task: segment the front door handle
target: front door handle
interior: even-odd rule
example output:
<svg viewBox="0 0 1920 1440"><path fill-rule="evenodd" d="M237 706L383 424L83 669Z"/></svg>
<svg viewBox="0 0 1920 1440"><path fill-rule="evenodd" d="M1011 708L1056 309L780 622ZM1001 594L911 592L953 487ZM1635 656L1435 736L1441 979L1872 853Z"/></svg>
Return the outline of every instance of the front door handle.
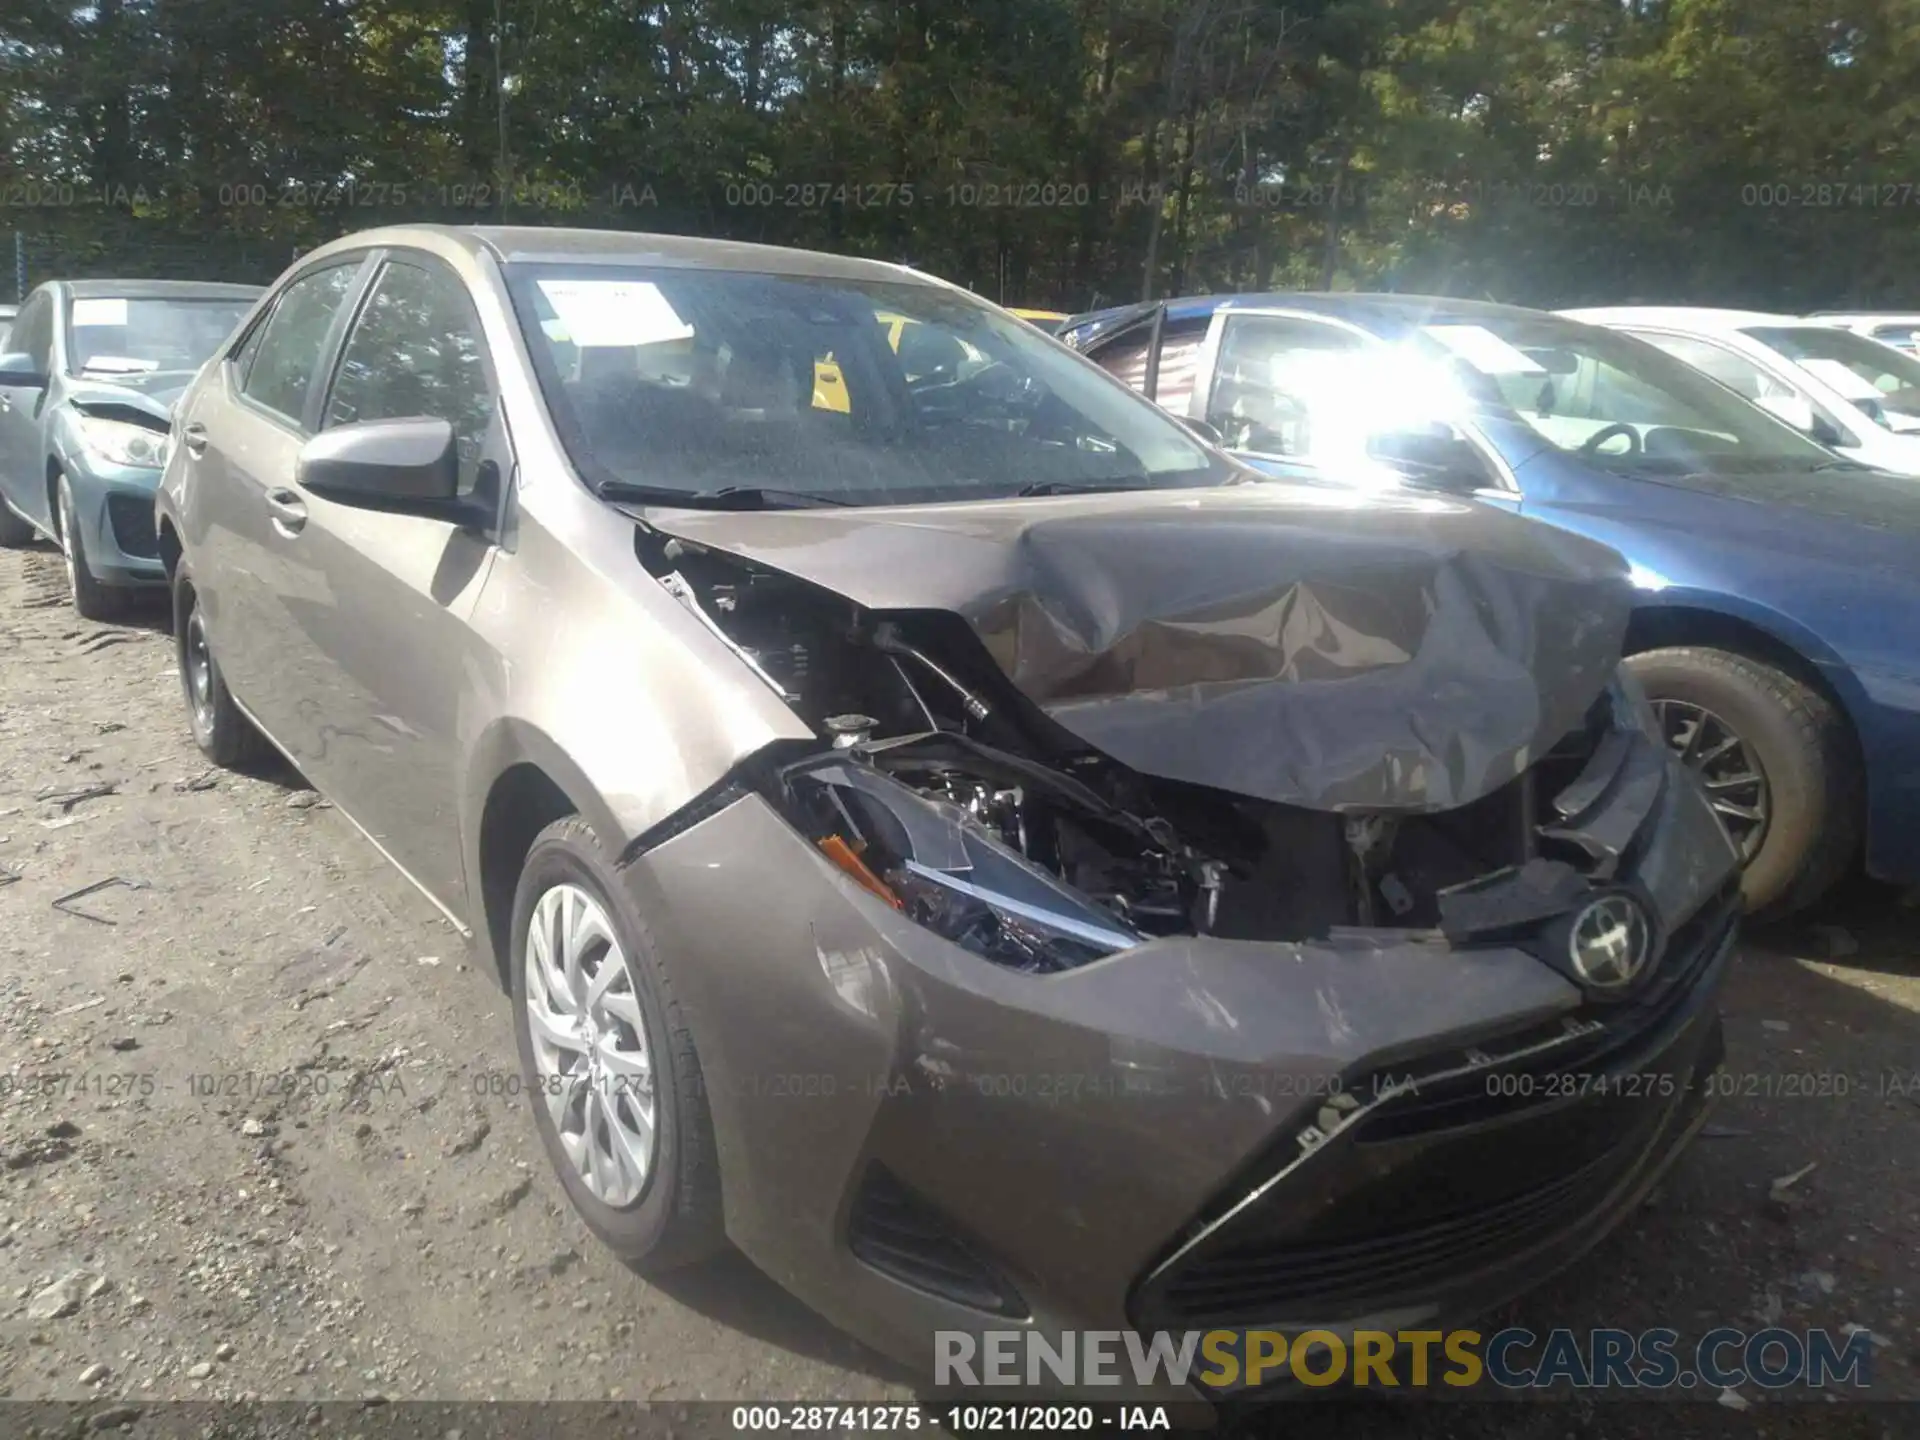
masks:
<svg viewBox="0 0 1920 1440"><path fill-rule="evenodd" d="M266 503L276 526L286 533L297 533L307 523L308 513L304 504L294 492L284 489L276 489L266 493Z"/></svg>
<svg viewBox="0 0 1920 1440"><path fill-rule="evenodd" d="M185 427L182 436L184 446L191 455L198 456L203 454L207 448L208 443L205 425L198 422L194 422Z"/></svg>

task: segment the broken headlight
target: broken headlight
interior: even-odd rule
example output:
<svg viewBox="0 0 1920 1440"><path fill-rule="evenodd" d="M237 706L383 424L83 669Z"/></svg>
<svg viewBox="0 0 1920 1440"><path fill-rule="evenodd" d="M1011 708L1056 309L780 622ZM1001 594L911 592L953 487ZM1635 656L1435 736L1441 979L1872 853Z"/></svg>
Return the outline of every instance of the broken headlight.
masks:
<svg viewBox="0 0 1920 1440"><path fill-rule="evenodd" d="M827 830L816 844L858 883L927 928L985 958L1024 972L1049 973L1070 969L1140 943L1144 936L1010 847L959 806L916 791L867 766L855 762L835 761L810 766L791 778L794 794Z"/></svg>

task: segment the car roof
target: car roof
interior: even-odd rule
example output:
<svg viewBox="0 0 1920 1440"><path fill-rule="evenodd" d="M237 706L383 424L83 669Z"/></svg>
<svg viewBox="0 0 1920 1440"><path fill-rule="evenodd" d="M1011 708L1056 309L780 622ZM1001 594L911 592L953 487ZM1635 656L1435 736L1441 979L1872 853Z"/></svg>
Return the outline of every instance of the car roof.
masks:
<svg viewBox="0 0 1920 1440"><path fill-rule="evenodd" d="M1216 311L1277 308L1310 313L1355 324L1379 334L1394 335L1425 323L1470 323L1476 319L1536 317L1546 312L1497 302L1414 294L1355 292L1247 292L1167 300L1167 320L1174 323L1211 317ZM1074 317L1064 331L1071 333L1127 315L1150 313L1142 303L1108 308Z"/></svg>
<svg viewBox="0 0 1920 1440"><path fill-rule="evenodd" d="M1911 324L1920 325L1920 312L1853 312L1819 311L1811 313L1807 318L1827 323L1854 321L1879 324Z"/></svg>
<svg viewBox="0 0 1920 1440"><path fill-rule="evenodd" d="M900 265L800 249L684 235L560 227L450 226L421 224L384 227L345 235L301 257L302 262L335 251L409 245L437 252L450 247L505 263L648 265L729 270L812 278L910 283L948 290L957 288L937 278Z"/></svg>
<svg viewBox="0 0 1920 1440"><path fill-rule="evenodd" d="M1674 306L1622 306L1564 310L1558 313L1587 323L1610 324L1636 322L1717 333L1757 326L1772 327L1809 325L1813 322L1802 316L1722 308Z"/></svg>
<svg viewBox="0 0 1920 1440"><path fill-rule="evenodd" d="M61 282L72 299L106 298L151 299L253 299L264 293L264 286L192 281L142 279L88 279Z"/></svg>

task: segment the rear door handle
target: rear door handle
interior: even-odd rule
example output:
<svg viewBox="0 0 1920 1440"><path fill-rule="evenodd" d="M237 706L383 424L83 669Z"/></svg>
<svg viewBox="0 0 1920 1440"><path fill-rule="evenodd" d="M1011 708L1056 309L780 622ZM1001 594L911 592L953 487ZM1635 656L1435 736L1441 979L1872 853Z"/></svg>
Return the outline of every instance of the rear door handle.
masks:
<svg viewBox="0 0 1920 1440"><path fill-rule="evenodd" d="M266 504L277 527L287 533L297 533L307 523L308 513L304 504L291 490L276 489L266 493Z"/></svg>
<svg viewBox="0 0 1920 1440"><path fill-rule="evenodd" d="M191 455L198 456L203 454L207 448L208 442L205 426L198 422L193 422L184 429L182 436L184 446Z"/></svg>

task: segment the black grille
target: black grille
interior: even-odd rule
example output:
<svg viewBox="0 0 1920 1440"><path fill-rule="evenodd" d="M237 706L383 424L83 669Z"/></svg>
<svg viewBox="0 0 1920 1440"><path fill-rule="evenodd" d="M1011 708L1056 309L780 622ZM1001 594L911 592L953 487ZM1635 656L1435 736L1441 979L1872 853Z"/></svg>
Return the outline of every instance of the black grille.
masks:
<svg viewBox="0 0 1920 1440"><path fill-rule="evenodd" d="M108 516L117 546L124 555L142 558L158 558L158 549L152 500L146 498L112 493L107 499Z"/></svg>
<svg viewBox="0 0 1920 1440"><path fill-rule="evenodd" d="M853 1254L864 1263L914 1289L976 1309L1010 1317L1026 1317L1027 1307L1011 1284L929 1204L912 1193L883 1166L870 1167L850 1217L848 1241Z"/></svg>
<svg viewBox="0 0 1920 1440"><path fill-rule="evenodd" d="M1573 1225L1632 1161L1631 1146L1626 1154L1613 1152L1541 1186L1492 1205L1477 1205L1412 1226L1337 1243L1318 1241L1295 1245L1234 1247L1183 1267L1155 1308L1169 1325L1218 1325L1272 1318L1293 1307L1329 1307L1398 1294L1505 1260Z"/></svg>

